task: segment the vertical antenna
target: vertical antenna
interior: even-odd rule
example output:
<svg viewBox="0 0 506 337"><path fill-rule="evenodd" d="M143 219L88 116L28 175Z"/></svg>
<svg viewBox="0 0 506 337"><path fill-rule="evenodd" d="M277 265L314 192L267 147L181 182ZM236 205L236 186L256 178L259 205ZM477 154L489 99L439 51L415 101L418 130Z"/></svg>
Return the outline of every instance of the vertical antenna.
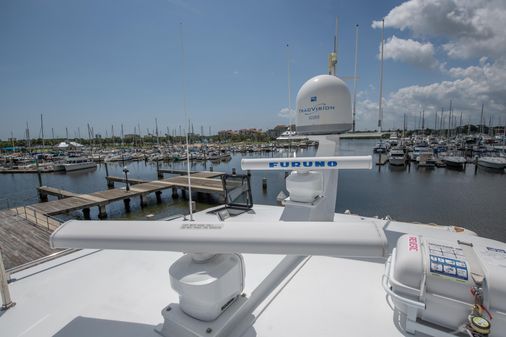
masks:
<svg viewBox="0 0 506 337"><path fill-rule="evenodd" d="M382 121L383 115L382 104L383 84L383 66L384 46L384 18L382 21L381 43L381 52L380 73L380 85L379 106L379 114L378 125L379 131L381 134L382 130Z"/></svg>
<svg viewBox="0 0 506 337"><path fill-rule="evenodd" d="M289 125L288 129L290 132L289 136L291 136L292 119L291 112L292 114L291 107L291 68L290 55L290 51L289 44L286 44L287 50L287 60L288 84L288 109Z"/></svg>
<svg viewBox="0 0 506 337"><path fill-rule="evenodd" d="M190 221L193 221L192 196L191 184L190 171L189 144L189 140L188 136L189 132L190 120L188 117L186 103L186 99L185 76L185 55L183 39L183 24L181 21L180 26L181 53L182 59L182 83L183 103L183 107L185 118L185 124L188 120L188 129L186 133L186 145L187 167L188 187L189 201L189 205Z"/></svg>
<svg viewBox="0 0 506 337"><path fill-rule="evenodd" d="M356 93L357 83L358 61L358 46L359 30L359 26L360 25L356 24L355 37L355 56L354 73L353 94L353 117L352 132L355 132L356 124Z"/></svg>

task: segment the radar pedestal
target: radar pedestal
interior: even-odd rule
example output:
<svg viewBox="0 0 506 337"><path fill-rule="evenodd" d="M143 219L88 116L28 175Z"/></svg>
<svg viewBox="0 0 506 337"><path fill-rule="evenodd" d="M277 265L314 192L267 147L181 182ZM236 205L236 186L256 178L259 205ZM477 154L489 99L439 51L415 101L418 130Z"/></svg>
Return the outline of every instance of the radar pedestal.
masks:
<svg viewBox="0 0 506 337"><path fill-rule="evenodd" d="M165 337L187 337L216 336L225 325L233 311L229 311L227 315L220 317L231 305L239 306L247 299L243 297L237 301L244 288L244 262L241 254L213 254L195 253L185 255L172 264L169 270L171 286L179 295L179 304L171 304L161 311L164 318L164 323L158 326L156 330L159 334Z"/></svg>
<svg viewBox="0 0 506 337"><path fill-rule="evenodd" d="M351 95L345 83L336 76L328 75L320 75L310 79L302 86L297 95L296 129L298 135L307 135L309 139L318 141L319 145L316 158L337 155L339 140L339 134L349 131L352 127ZM306 220L319 221L333 221L337 194L338 170L313 171L309 168L302 167L294 171L286 178L286 187L290 194L289 198L285 201L285 210L280 218L286 221L302 221Z"/></svg>

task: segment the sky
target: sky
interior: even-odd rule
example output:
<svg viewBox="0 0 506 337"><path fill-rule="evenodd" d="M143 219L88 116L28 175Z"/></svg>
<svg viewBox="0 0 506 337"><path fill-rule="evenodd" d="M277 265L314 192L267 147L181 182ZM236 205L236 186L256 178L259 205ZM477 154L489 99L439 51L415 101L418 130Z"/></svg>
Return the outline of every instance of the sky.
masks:
<svg viewBox="0 0 506 337"><path fill-rule="evenodd" d="M197 133L229 129L252 128L266 129L289 122L289 87L291 94L290 106L294 110L297 91L311 77L327 72L327 56L333 47L336 17L339 21L337 74L353 87L356 24L359 30L357 97L357 130L376 129L378 117L381 31L381 19L385 19L384 75L383 94L384 128L402 128L405 113L409 128L416 125L420 111L424 111L427 125L433 125L436 111L448 110L451 99L455 116L462 114L464 122L479 123L482 103L486 122L503 125L506 121L506 8L504 0L440 0L376 1L354 0L285 1L263 0L254 1L194 0L1 0L0 8L0 138L23 138L27 122L32 137L41 137L40 116L43 114L45 137L64 137L68 128L70 138L79 135L87 139L87 124L91 126L96 134L111 135L111 127L118 136L123 123L124 134L141 131L143 135L154 130L156 118L160 133L172 133L185 123L185 110Z"/></svg>

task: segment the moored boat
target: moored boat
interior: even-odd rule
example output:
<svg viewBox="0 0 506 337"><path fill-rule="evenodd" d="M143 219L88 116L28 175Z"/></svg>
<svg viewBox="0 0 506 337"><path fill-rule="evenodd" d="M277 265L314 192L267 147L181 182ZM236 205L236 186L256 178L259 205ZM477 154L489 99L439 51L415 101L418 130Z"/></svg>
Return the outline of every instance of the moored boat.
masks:
<svg viewBox="0 0 506 337"><path fill-rule="evenodd" d="M404 150L405 149L399 148L395 148L391 149L388 155L388 160L390 165L397 166L405 166L407 161L407 155Z"/></svg>
<svg viewBox="0 0 506 337"><path fill-rule="evenodd" d="M97 164L93 161L89 160L88 158L82 157L70 157L66 159L65 163L59 165L67 172L71 171L75 171L85 169L96 168Z"/></svg>
<svg viewBox="0 0 506 337"><path fill-rule="evenodd" d="M446 167L456 169L462 170L465 166L467 161L464 157L460 156L446 156L441 158L441 159L446 165Z"/></svg>
<svg viewBox="0 0 506 337"><path fill-rule="evenodd" d="M506 158L496 157L480 157L477 162L478 166L484 167L497 170L504 170L506 166Z"/></svg>

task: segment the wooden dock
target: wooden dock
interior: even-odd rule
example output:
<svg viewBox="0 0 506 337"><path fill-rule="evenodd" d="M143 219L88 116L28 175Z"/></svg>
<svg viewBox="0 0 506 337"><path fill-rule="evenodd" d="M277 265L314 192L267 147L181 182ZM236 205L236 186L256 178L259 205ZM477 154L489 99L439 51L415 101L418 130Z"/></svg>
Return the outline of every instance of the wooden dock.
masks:
<svg viewBox="0 0 506 337"><path fill-rule="evenodd" d="M52 230L44 228L42 224L38 226L33 223L33 219L24 218L21 213L16 210L2 210L0 213L0 245L6 269L10 269L15 267L49 255L57 251L49 248L49 237Z"/></svg>
<svg viewBox="0 0 506 337"><path fill-rule="evenodd" d="M193 177L200 177L213 178L220 177L225 174L224 172L204 171L190 171L190 175ZM157 175L159 178L163 178L164 174L188 175L186 170L168 169L164 169L158 168L157 171Z"/></svg>
<svg viewBox="0 0 506 337"><path fill-rule="evenodd" d="M123 200L125 207L128 211L130 207L130 200L134 197L139 197L141 206L145 206L147 201L147 195L154 192L159 203L161 200L161 194L164 189L172 189L172 195L174 198L178 197L177 191L180 190L183 195L188 188L188 176L176 176L170 178L151 181L147 181L139 179L128 179L128 188L120 189L112 189L86 194L79 194L50 187L44 186L38 188L41 200L48 200L48 195L56 196L58 200L47 201L27 206L27 208L46 216L67 213L78 210L82 210L85 218L90 218L90 207L99 207L99 218L107 218L106 205L118 201ZM191 183L192 191L204 193L218 193L223 194L224 190L222 180L215 177L220 177L225 173L219 172L202 171L191 174ZM117 182L126 183L126 179L119 177L114 177L108 176L106 178L110 187L109 182Z"/></svg>

